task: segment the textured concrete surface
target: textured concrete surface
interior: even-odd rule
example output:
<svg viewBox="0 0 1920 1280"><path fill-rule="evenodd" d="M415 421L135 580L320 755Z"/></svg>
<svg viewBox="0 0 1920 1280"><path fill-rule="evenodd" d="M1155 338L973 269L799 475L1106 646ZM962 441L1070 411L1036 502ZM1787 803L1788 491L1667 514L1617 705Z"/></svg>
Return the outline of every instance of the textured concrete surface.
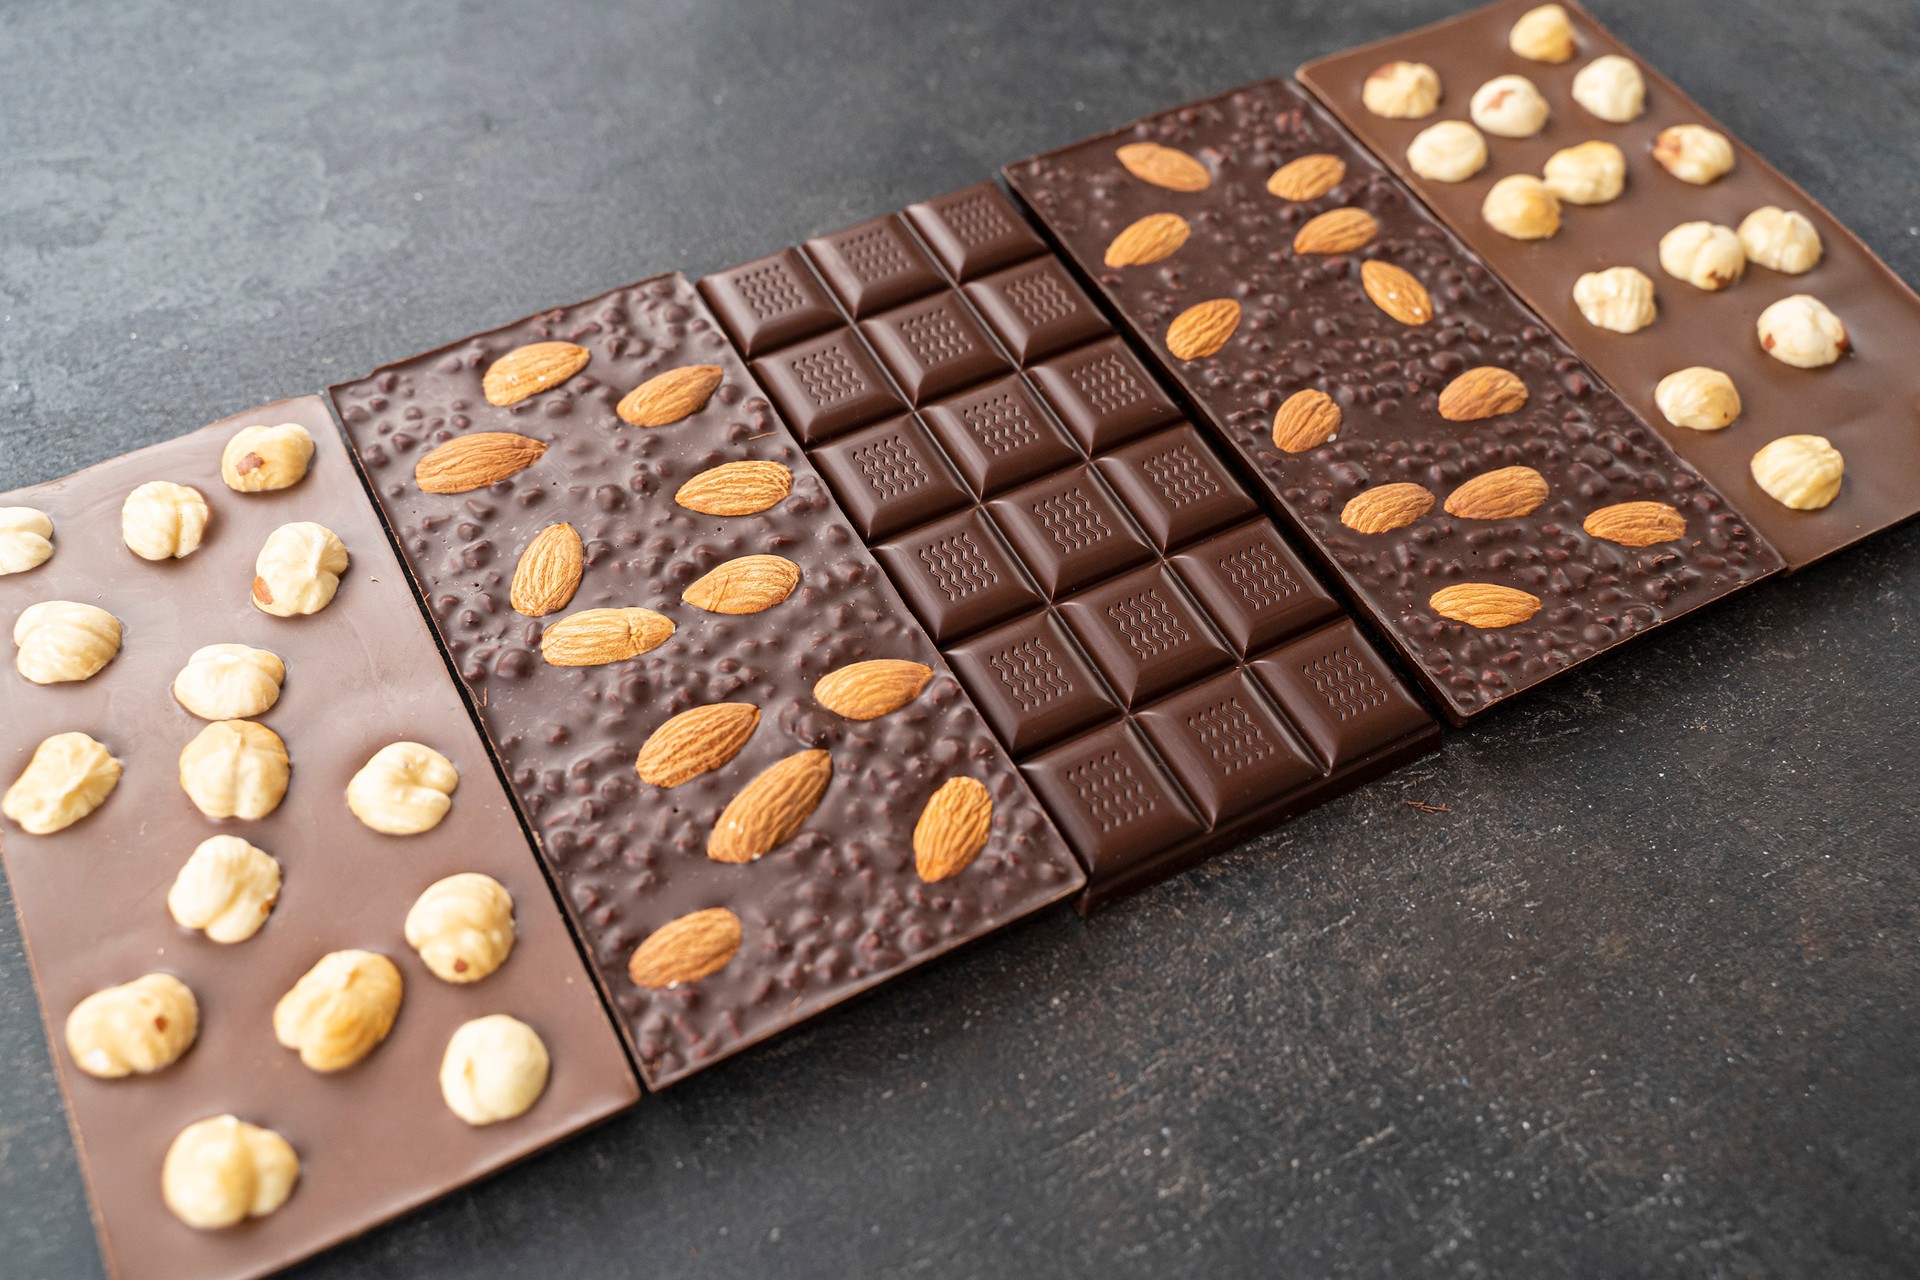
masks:
<svg viewBox="0 0 1920 1280"><path fill-rule="evenodd" d="M1013 1275L1906 1276L1920 1254L1919 910L1920 529L1907 529L1792 580L1754 590L1450 741L1443 754L1091 921L1047 916L658 1097L603 1129L308 1266L308 1277ZM0 22L0 488L32 482L530 311L674 266L698 273L989 174L1002 162L1455 10L1450 0L1340 3L712 3L11 3ZM1920 270L1920 32L1910 0L1597 0L1615 29L1864 235L1910 281ZM11 911L0 918L0 1272L27 1277L96 1275L99 1260Z"/></svg>

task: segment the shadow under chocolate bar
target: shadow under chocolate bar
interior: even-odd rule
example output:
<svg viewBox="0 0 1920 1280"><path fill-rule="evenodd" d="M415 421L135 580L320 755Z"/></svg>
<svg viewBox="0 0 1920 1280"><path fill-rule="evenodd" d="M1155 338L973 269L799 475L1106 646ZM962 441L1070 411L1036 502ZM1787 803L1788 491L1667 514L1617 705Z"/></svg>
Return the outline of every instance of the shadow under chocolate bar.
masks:
<svg viewBox="0 0 1920 1280"><path fill-rule="evenodd" d="M1438 727L1250 498L995 185L982 183L707 277L699 288L844 507L1088 868L1087 908L1113 900L1436 748Z"/></svg>

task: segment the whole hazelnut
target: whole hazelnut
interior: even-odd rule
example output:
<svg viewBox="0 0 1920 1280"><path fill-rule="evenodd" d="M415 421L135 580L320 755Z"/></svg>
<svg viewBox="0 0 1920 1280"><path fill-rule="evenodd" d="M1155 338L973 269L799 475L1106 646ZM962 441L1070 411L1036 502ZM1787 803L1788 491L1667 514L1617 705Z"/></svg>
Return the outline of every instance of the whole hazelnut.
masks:
<svg viewBox="0 0 1920 1280"><path fill-rule="evenodd" d="M451 794L458 787L459 773L449 760L439 752L416 742L396 742L380 749L350 780L346 790L348 808L362 823L378 832L399 835L417 834L434 828L451 808Z"/></svg>
<svg viewBox="0 0 1920 1280"><path fill-rule="evenodd" d="M1617 198L1623 190L1626 171L1624 156L1619 147L1604 141L1589 141L1557 152L1548 159L1543 170L1545 184L1560 200L1583 206L1603 204Z"/></svg>
<svg viewBox="0 0 1920 1280"><path fill-rule="evenodd" d="M1529 175L1511 175L1495 182L1483 201L1482 214L1485 221L1496 230L1514 239L1531 240L1549 238L1558 232L1560 224L1560 207L1558 198L1542 181Z"/></svg>
<svg viewBox="0 0 1920 1280"><path fill-rule="evenodd" d="M1699 125L1677 125L1663 130L1655 139L1652 149L1654 159L1677 178L1694 185L1710 184L1734 168L1734 155L1730 143L1724 135Z"/></svg>
<svg viewBox="0 0 1920 1280"><path fill-rule="evenodd" d="M71 1055L81 1070L96 1078L111 1079L160 1071L178 1060L193 1043L197 1035L198 1007L192 990L171 974L151 973L125 984L100 990L80 1001L69 1014L65 1026L65 1038Z"/></svg>
<svg viewBox="0 0 1920 1280"><path fill-rule="evenodd" d="M284 743L272 729L248 720L226 720L207 724L180 754L179 782L194 804L206 817L217 819L233 817L255 820L274 812L284 796L290 776L290 762Z"/></svg>
<svg viewBox="0 0 1920 1280"><path fill-rule="evenodd" d="M313 522L297 522L283 525L270 534L257 557L252 597L255 606L274 616L291 617L317 613L331 601L350 560L343 543L331 530Z"/></svg>
<svg viewBox="0 0 1920 1280"><path fill-rule="evenodd" d="M1753 478L1765 492L1787 507L1798 510L1820 509L1831 503L1838 494L1843 479L1844 459L1825 437L1804 434L1782 437L1771 442L1754 454L1750 465Z"/></svg>
<svg viewBox="0 0 1920 1280"><path fill-rule="evenodd" d="M481 873L461 873L436 881L420 895L406 917L403 934L431 971L446 982L461 984L478 981L498 969L511 952L516 938L512 896L498 881Z"/></svg>
<svg viewBox="0 0 1920 1280"><path fill-rule="evenodd" d="M1437 72L1428 64L1406 61L1394 61L1382 65L1369 74L1362 88L1362 101L1368 110L1383 117L1413 119L1424 118L1436 109L1442 93L1441 82Z"/></svg>
<svg viewBox="0 0 1920 1280"><path fill-rule="evenodd" d="M269 651L235 643L204 646L193 653L171 687L175 698L187 711L205 720L241 720L261 716L277 702L285 675L284 661Z"/></svg>
<svg viewBox="0 0 1920 1280"><path fill-rule="evenodd" d="M1739 238L1732 229L1705 221L1695 221L1677 226L1664 235L1658 244L1661 267L1670 275L1707 291L1719 291L1737 281L1744 272L1745 255Z"/></svg>
<svg viewBox="0 0 1920 1280"><path fill-rule="evenodd" d="M326 954L277 1002L273 1015L274 1035L282 1047L297 1050L304 1065L317 1072L331 1072L356 1064L382 1042L395 1023L404 988L399 970L382 954L358 950L346 950Z"/></svg>
<svg viewBox="0 0 1920 1280"><path fill-rule="evenodd" d="M1549 106L1535 85L1524 76L1510 74L1494 77L1476 90L1470 101L1470 115L1474 123L1487 133L1506 138L1521 138L1533 136L1543 128L1549 116Z"/></svg>
<svg viewBox="0 0 1920 1280"><path fill-rule="evenodd" d="M1653 283L1644 273L1635 268L1622 266L1582 275L1576 282L1573 292L1576 305L1587 320L1598 327L1625 334L1633 333L1652 323L1657 313Z"/></svg>
<svg viewBox="0 0 1920 1280"><path fill-rule="evenodd" d="M1644 109L1645 89L1643 76L1636 64L1626 57L1606 54L1587 64L1574 77L1572 95L1575 101L1599 119L1612 123L1626 123L1638 118Z"/></svg>
<svg viewBox="0 0 1920 1280"><path fill-rule="evenodd" d="M89 815L112 793L121 775L121 763L100 743L82 732L65 732L43 739L25 769L0 800L0 812L30 833L45 835L59 831Z"/></svg>
<svg viewBox="0 0 1920 1280"><path fill-rule="evenodd" d="M231 490L246 493L285 489L299 482L306 475L314 450L313 438L305 427L293 422L273 426L255 425L244 427L231 438L223 450L221 464L222 479Z"/></svg>
<svg viewBox="0 0 1920 1280"><path fill-rule="evenodd" d="M201 1120L183 1129L170 1145L164 1159L161 1178L163 1199L170 1211L186 1225L199 1229L218 1229L272 1213L288 1200L299 1174L299 1161L293 1149L280 1134L226 1115Z"/></svg>
<svg viewBox="0 0 1920 1280"><path fill-rule="evenodd" d="M1701 431L1719 430L1728 426L1739 417L1742 406L1736 386L1726 372L1706 367L1696 366L1679 370L1661 379L1655 390L1655 401L1664 416L1673 425Z"/></svg>
<svg viewBox="0 0 1920 1280"><path fill-rule="evenodd" d="M169 914L181 927L202 931L213 942L232 945L249 939L263 926L277 901L281 886L281 871L276 859L238 836L218 835L201 842L180 870L167 896Z"/></svg>
<svg viewBox="0 0 1920 1280"><path fill-rule="evenodd" d="M1515 22L1509 33L1509 47L1517 55L1535 61L1552 64L1564 63L1574 56L1576 49L1575 33L1566 10L1560 4L1545 4L1528 11Z"/></svg>
<svg viewBox="0 0 1920 1280"><path fill-rule="evenodd" d="M550 1067L549 1053L539 1035L523 1022L501 1013L469 1021L456 1030L445 1051L439 1078L443 1097L450 1109L470 1125L481 1126L515 1118L530 1109L546 1088Z"/></svg>
<svg viewBox="0 0 1920 1280"><path fill-rule="evenodd" d="M200 546L211 512L203 495L192 487L165 481L149 481L138 486L126 497L122 510L122 535L126 546L141 558L153 561L186 557Z"/></svg>
<svg viewBox="0 0 1920 1280"><path fill-rule="evenodd" d="M1808 369L1831 365L1850 348L1849 336L1843 322L1821 302L1810 295L1793 295L1774 302L1762 311L1757 322L1757 334L1763 348L1776 359L1791 366Z"/></svg>
<svg viewBox="0 0 1920 1280"><path fill-rule="evenodd" d="M53 523L44 512L29 506L0 507L0 577L25 572L45 562L52 554Z"/></svg>
<svg viewBox="0 0 1920 1280"><path fill-rule="evenodd" d="M1811 222L1802 214L1768 206L1753 210L1738 227L1738 237L1748 258L1764 267L1787 274L1801 274L1813 268L1822 259L1823 249L1821 237Z"/></svg>
<svg viewBox="0 0 1920 1280"><path fill-rule="evenodd" d="M118 654L123 633L116 616L94 605L70 601L45 601L30 606L19 615L13 630L17 670L25 679L40 685L87 680L104 668Z"/></svg>
<svg viewBox="0 0 1920 1280"><path fill-rule="evenodd" d="M1479 131L1465 121L1443 121L1423 129L1410 143L1406 152L1409 165L1421 177L1440 182L1458 182L1470 178L1484 167L1487 159L1487 145Z"/></svg>

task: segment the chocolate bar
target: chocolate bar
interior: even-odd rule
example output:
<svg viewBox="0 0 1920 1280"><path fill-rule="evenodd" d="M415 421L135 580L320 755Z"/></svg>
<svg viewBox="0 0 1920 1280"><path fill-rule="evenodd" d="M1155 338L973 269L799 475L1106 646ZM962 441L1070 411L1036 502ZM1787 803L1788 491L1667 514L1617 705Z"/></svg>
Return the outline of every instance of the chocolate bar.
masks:
<svg viewBox="0 0 1920 1280"><path fill-rule="evenodd" d="M0 684L5 862L110 1274L129 1280L262 1276L476 1179L633 1103L639 1087L483 744L455 689L322 400L285 401L0 499L0 598L15 625L16 667ZM525 1114L477 1127L452 1108L469 1100L442 1088L443 1058L460 1027L498 1014L539 1037L551 1071L516 1077ZM331 1002L283 1002L322 956L359 950L385 957L361 965L400 982L397 1018L383 1036ZM279 1136L255 1186L260 1202L207 1206L191 1177L196 1154L240 1158L223 1123L174 1144L188 1127L225 1114ZM394 743L421 743L451 769L412 776ZM279 554L309 533L314 547L344 547L345 559ZM261 1215L222 1228L189 1226L178 1213L209 1221L251 1210ZM461 935L461 920L488 930L482 958Z"/></svg>
<svg viewBox="0 0 1920 1280"><path fill-rule="evenodd" d="M1270 80L1164 113L1077 145L1007 167L1008 182L1226 444L1410 664L1450 718L1459 724L1644 632L1777 571L1781 559L1738 510L1676 454L1295 86Z"/></svg>
<svg viewBox="0 0 1920 1280"><path fill-rule="evenodd" d="M1516 26L1534 5L1508 0L1439 24L1308 64L1299 77L1696 469L1718 488L1796 569L1920 512L1920 376L1910 355L1920 344L1920 298L1830 214L1572 3ZM1439 99L1419 117L1378 115L1363 103L1370 76L1396 62L1427 66ZM1507 76L1482 96L1478 169L1409 159L1410 144L1439 121L1463 139L1476 91ZM1538 238L1520 241L1490 225L1484 210L1496 183L1512 177L1503 191L1530 190L1556 226L1513 227ZM1843 329L1804 354L1765 345L1818 334L1834 317ZM1505 89L1524 112L1510 121L1488 114L1487 100ZM1637 307L1622 310L1616 280L1631 281ZM1616 172L1595 184L1596 158ZM1541 175L1554 203L1537 199Z"/></svg>
<svg viewBox="0 0 1920 1280"><path fill-rule="evenodd" d="M661 1087L1082 888L1084 875L918 624L902 605L688 282L671 274L540 315L389 367L331 392L362 465L579 929L650 1087Z"/></svg>
<svg viewBox="0 0 1920 1280"><path fill-rule="evenodd" d="M1435 748L1438 728L1044 245L996 187L982 183L705 278L700 289L848 513L1088 868L1087 908L1136 889Z"/></svg>

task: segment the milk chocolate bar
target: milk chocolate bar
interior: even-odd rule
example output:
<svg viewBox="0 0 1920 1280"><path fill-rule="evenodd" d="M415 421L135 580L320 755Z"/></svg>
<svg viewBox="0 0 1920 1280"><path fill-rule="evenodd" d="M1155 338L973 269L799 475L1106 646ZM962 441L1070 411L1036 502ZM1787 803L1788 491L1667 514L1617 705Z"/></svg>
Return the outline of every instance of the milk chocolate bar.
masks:
<svg viewBox="0 0 1920 1280"><path fill-rule="evenodd" d="M1438 728L1073 280L996 187L982 183L707 277L700 289L849 515L1088 867L1088 907L1127 893L1435 748Z"/></svg>

